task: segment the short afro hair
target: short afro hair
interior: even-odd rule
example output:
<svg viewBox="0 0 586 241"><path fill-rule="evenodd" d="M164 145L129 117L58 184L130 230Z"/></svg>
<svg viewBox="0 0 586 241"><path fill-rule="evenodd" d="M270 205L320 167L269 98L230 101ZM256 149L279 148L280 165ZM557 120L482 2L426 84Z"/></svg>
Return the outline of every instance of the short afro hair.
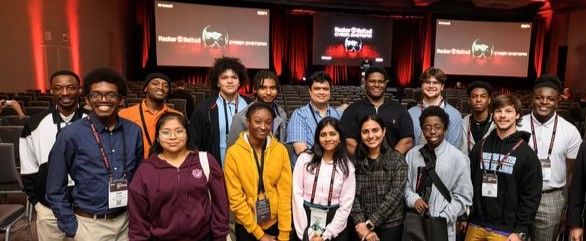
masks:
<svg viewBox="0 0 586 241"><path fill-rule="evenodd" d="M123 76L119 74L116 70L109 68L105 67L101 67L93 70L87 74L84 78L83 89L83 95L88 96L91 89L91 85L100 82L107 82L116 85L117 87L118 94L125 96L127 95L127 85L125 80Z"/></svg>
<svg viewBox="0 0 586 241"><path fill-rule="evenodd" d="M482 81L474 81L468 86L467 91L467 95L470 96L472 91L477 88L482 88L486 90L490 97L491 96L492 96L493 91L492 87L489 83Z"/></svg>
<svg viewBox="0 0 586 241"><path fill-rule="evenodd" d="M430 106L426 108L425 108L421 114L419 118L420 126L422 130L423 128L424 120L428 117L435 116L439 117L442 122L443 123L446 130L447 130L450 122L449 117L449 116L441 107L437 106Z"/></svg>
<svg viewBox="0 0 586 241"><path fill-rule="evenodd" d="M365 78L368 79L368 76L372 73L379 73L383 75L385 79L385 80L389 80L389 76L387 72L383 67L379 66L371 66L373 67L369 67L365 72Z"/></svg>
<svg viewBox="0 0 586 241"><path fill-rule="evenodd" d="M73 71L67 70L59 70L51 75L49 79L50 83L52 83L53 78L57 76L63 75L75 77L73 78L77 81L78 85L82 82L80 82L80 77L75 73Z"/></svg>

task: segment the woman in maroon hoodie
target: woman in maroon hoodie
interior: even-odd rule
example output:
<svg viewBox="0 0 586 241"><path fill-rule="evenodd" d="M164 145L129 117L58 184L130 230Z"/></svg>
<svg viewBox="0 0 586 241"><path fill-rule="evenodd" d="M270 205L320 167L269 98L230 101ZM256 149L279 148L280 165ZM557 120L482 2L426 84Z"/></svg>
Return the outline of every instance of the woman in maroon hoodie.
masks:
<svg viewBox="0 0 586 241"><path fill-rule="evenodd" d="M198 151L191 151L186 148L189 140L188 123L182 115L174 113L166 113L160 117L156 125L156 140L154 144L156 152L141 164L135 174L129 188L129 240L176 240L225 241L228 233L228 206L224 179L222 170L219 164L211 155L207 154L209 169L209 175L205 172L201 165Z"/></svg>

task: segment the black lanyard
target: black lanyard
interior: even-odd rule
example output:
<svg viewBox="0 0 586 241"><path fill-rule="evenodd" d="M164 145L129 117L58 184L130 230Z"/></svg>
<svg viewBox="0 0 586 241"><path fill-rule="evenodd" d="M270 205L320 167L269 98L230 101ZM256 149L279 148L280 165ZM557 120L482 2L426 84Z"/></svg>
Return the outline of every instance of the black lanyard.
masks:
<svg viewBox="0 0 586 241"><path fill-rule="evenodd" d="M509 157L511 153L515 151L520 145L523 141L521 138L512 149L499 161L495 170L495 172L500 169L505 160ZM485 142L487 138L484 138L482 141L480 150L480 154L481 170L485 171L486 174L486 170L484 168L484 161L482 153L483 153L484 147ZM491 153L491 157L489 161L489 169L488 169L490 172L492 165L492 157L494 153Z"/></svg>
<svg viewBox="0 0 586 241"><path fill-rule="evenodd" d="M471 134L471 130L472 120L473 116L471 115L469 119L468 132L468 141L467 145L468 149L468 152L470 152L472 145L471 140L475 137ZM489 128L492 123L492 115L489 113L488 121L487 122L482 133L484 135Z"/></svg>
<svg viewBox="0 0 586 241"><path fill-rule="evenodd" d="M315 109L312 109L314 108L310 105L312 104L308 104L310 111L314 120L316 124L317 127L318 123L317 119L315 115ZM326 111L326 118L328 115L329 109L327 110Z"/></svg>
<svg viewBox="0 0 586 241"><path fill-rule="evenodd" d="M556 134L557 130L558 118L557 114L555 117L553 130L550 142L550 145L548 151L547 158L548 160L552 152ZM536 154L538 154L538 148L536 138L535 130L533 121L533 117L532 115L530 116L532 137L535 151Z"/></svg>
<svg viewBox="0 0 586 241"><path fill-rule="evenodd" d="M86 119L90 125L94 137L97 143L100 150L105 167L111 181L113 178L113 176L109 160L104 150L103 145L99 136L99 135L96 130L95 126L91 120L89 114L86 118ZM124 130L121 130L122 134L122 143L123 153L122 166L123 178L126 179L126 174L125 169L127 161L126 147L126 143L125 134Z"/></svg>
<svg viewBox="0 0 586 241"><path fill-rule="evenodd" d="M144 117L143 112L142 103L139 103L139 111L142 123L143 130L145 133L146 138L149 145L150 146L152 146L152 141L149 134Z"/></svg>
<svg viewBox="0 0 586 241"><path fill-rule="evenodd" d="M228 135L229 133L230 126L228 122L227 104L225 99L224 99L222 95L219 95L223 102L224 112L225 121L225 125L226 129L225 130L225 134ZM238 113L238 101L239 97L240 96L236 95L235 104L235 114ZM231 116L233 116L232 113Z"/></svg>
<svg viewBox="0 0 586 241"><path fill-rule="evenodd" d="M332 196L333 192L333 187L336 170L336 164L334 163L332 172L331 177L329 188L328 197L328 202L327 207L330 207L331 203ZM316 189L316 187L319 175L321 164L320 162L320 165L317 166L314 181L312 191L311 200L310 202L313 206L314 202L315 195Z"/></svg>
<svg viewBox="0 0 586 241"><path fill-rule="evenodd" d="M253 146L252 150L255 159L255 163L257 167L259 177L257 194L265 193L264 183L263 176L264 167L265 151L267 142L266 138L262 148L262 150L260 163L260 167L258 157L254 148Z"/></svg>

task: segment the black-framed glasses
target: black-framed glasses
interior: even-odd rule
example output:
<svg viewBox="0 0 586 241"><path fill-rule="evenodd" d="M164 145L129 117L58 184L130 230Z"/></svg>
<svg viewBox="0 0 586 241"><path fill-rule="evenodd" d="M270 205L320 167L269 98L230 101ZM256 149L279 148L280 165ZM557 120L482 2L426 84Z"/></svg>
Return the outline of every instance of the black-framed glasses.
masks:
<svg viewBox="0 0 586 241"><path fill-rule="evenodd" d="M88 96L90 100L95 101L102 100L100 99L105 98L110 101L117 100L120 95L116 92L108 92L104 93L96 92L90 92Z"/></svg>

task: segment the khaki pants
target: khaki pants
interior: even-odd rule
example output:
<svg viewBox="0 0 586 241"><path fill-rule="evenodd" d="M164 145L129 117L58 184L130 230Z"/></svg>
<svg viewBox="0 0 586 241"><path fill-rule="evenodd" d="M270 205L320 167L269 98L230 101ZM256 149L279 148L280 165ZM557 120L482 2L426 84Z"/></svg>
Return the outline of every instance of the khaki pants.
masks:
<svg viewBox="0 0 586 241"><path fill-rule="evenodd" d="M53 213L51 209L38 202L34 207L37 215L37 220L36 218L38 241L54 241L67 240L64 233L58 228L57 224L57 220Z"/></svg>
<svg viewBox="0 0 586 241"><path fill-rule="evenodd" d="M106 219L98 219L82 217L78 215L75 215L78 221L78 228L74 238L75 241L128 241L128 212L125 212L116 218L112 220Z"/></svg>

